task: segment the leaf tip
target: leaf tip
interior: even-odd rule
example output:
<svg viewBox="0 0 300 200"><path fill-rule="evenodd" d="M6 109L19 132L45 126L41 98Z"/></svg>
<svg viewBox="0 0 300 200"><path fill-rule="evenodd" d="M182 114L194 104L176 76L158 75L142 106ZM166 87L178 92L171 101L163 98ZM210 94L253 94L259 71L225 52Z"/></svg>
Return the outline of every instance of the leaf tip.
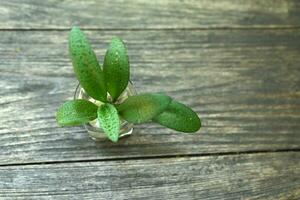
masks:
<svg viewBox="0 0 300 200"><path fill-rule="evenodd" d="M80 31L80 28L78 26L74 25L73 27L72 25L71 32Z"/></svg>
<svg viewBox="0 0 300 200"><path fill-rule="evenodd" d="M117 36L113 36L111 40L111 42L122 42L123 43L122 39L121 38Z"/></svg>
<svg viewBox="0 0 300 200"><path fill-rule="evenodd" d="M119 137L120 136L116 135L112 137L109 137L109 138L112 142L117 143L119 138Z"/></svg>

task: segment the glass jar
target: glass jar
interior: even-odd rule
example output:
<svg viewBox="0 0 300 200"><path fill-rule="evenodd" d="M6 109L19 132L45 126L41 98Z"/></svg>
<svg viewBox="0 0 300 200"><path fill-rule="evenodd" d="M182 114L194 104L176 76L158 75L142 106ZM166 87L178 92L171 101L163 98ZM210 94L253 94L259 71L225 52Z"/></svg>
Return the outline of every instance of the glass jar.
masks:
<svg viewBox="0 0 300 200"><path fill-rule="evenodd" d="M101 141L99 140L107 139L107 137L101 127L101 126L96 118L95 120L91 121L88 123L84 124L84 126L88 133L91 138L96 141ZM75 99L84 99L89 101L99 106L104 103L100 101L94 99L87 94L82 87L81 87L79 83L75 91L74 98ZM120 116L119 115L120 121L120 127L119 138L120 138L131 135L133 130L133 124L126 121ZM130 96L136 95L137 93L131 81L130 80L127 87L119 97L115 103L116 104L120 104ZM109 94L108 95L109 100L111 98Z"/></svg>

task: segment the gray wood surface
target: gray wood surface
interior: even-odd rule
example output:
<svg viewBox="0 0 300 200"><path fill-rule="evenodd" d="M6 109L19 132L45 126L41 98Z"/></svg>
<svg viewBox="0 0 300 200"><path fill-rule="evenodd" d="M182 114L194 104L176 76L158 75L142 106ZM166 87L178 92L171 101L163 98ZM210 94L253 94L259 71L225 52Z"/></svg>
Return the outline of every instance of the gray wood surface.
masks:
<svg viewBox="0 0 300 200"><path fill-rule="evenodd" d="M68 29L73 23L85 28L100 29L143 29L180 28L198 28L259 27L268 28L281 27L299 27L300 23L300 16L299 12L300 2L297 0L197 0L151 0L147 1L143 0L116 0L112 1L98 0L89 0L85 1L77 0L49 0L45 1L37 0L0 0L0 28L3 29Z"/></svg>
<svg viewBox="0 0 300 200"><path fill-rule="evenodd" d="M112 1L96 0L80 1L62 0L0 0L0 199L192 199L281 199L300 200L300 28L300 1L294 0L119 0ZM193 108L202 119L203 128L195 134L182 134L151 123L136 126L133 135L114 144L106 140L96 143L89 139L83 127L61 128L57 126L54 115L59 105L72 97L77 84L68 55L67 40L69 29L74 24L82 27L91 41L101 63L110 38L115 35L124 39L127 45L131 63L131 78L138 92L163 91Z"/></svg>
<svg viewBox="0 0 300 200"><path fill-rule="evenodd" d="M284 153L270 153L241 155L192 157L157 159L97 162L76 163L43 165L16 166L0 167L0 199L7 199L127 199L240 199L262 199L266 200L295 199L300 199L300 154L292 152Z"/></svg>
<svg viewBox="0 0 300 200"><path fill-rule="evenodd" d="M108 42L113 35L121 36L126 41L129 51L132 70L131 77L139 92L162 91L191 106L202 118L203 128L196 134L181 134L155 124L137 125L131 138L123 139L117 144L113 144L106 140L98 143L91 141L82 127L69 128L59 128L55 121L55 113L59 105L71 98L77 83L68 57L67 44L67 32L13 31L2 32L0 39L0 85L1 91L0 108L0 164L43 162L74 160L85 160L174 155L199 154L227 152L279 150L300 148L299 130L300 126L300 73L299 66L300 60L299 31L291 30L244 30L202 31L86 31L93 43L101 62Z"/></svg>

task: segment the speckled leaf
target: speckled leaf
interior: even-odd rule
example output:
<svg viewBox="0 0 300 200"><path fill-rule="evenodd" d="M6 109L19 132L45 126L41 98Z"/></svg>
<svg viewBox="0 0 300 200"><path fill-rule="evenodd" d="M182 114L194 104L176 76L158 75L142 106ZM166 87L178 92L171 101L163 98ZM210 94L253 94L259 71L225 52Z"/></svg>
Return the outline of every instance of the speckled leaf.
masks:
<svg viewBox="0 0 300 200"><path fill-rule="evenodd" d="M105 84L104 74L99 64L95 54L92 48L84 34L78 27L73 27L70 33L69 38L69 50L70 56L72 60L74 71L78 80L79 80L80 84L89 95L95 99L103 102L107 101L106 97L107 97L106 85Z"/></svg>
<svg viewBox="0 0 300 200"><path fill-rule="evenodd" d="M125 100L122 104L118 105L117 108L121 116L127 121L133 123L141 123L149 121L154 117L161 113L166 109L169 104L171 100L171 98L163 94L159 93L146 93L144 94L137 95L135 96L131 96Z"/></svg>
<svg viewBox="0 0 300 200"><path fill-rule="evenodd" d="M113 105L106 103L107 104L102 104L98 109L97 114L98 112L98 120L100 124L101 127L109 139L114 142L117 142L119 137L120 126L120 122L117 110L116 109Z"/></svg>
<svg viewBox="0 0 300 200"><path fill-rule="evenodd" d="M60 106L56 114L56 119L59 125L64 126L72 126L84 124L97 118L97 109L98 107L94 104L86 100L80 99L76 100L73 100L65 102L64 104Z"/></svg>
<svg viewBox="0 0 300 200"><path fill-rule="evenodd" d="M195 132L199 130L201 126L201 122L200 119L196 113L190 108L185 105L174 100L168 105L168 106L166 110L159 115L154 118L153 121L158 123L169 128L179 131L188 133Z"/></svg>
<svg viewBox="0 0 300 200"><path fill-rule="evenodd" d="M117 99L127 86L129 79L130 70L129 61L126 48L122 40L116 37L114 37L111 42L105 56L104 60L103 69L107 86L107 89L111 96L112 96L113 100L117 100Z"/></svg>

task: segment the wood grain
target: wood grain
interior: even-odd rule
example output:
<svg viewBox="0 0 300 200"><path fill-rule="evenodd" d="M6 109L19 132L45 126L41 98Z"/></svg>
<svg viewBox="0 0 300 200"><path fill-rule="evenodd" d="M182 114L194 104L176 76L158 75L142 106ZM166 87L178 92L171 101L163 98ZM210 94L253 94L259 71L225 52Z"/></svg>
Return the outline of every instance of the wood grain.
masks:
<svg viewBox="0 0 300 200"><path fill-rule="evenodd" d="M116 199L220 199L287 199L300 199L300 153L286 152L288 153L275 153L225 156L157 159L116 161L42 165L16 166L0 167L0 199L7 199Z"/></svg>
<svg viewBox="0 0 300 200"><path fill-rule="evenodd" d="M14 0L6 1L2 0L0 4L0 29L68 29L74 24L79 25L83 28L96 29L135 29L188 28L224 28L233 27L237 28L246 27L264 28L285 27L299 27L300 23L300 15L299 11L300 3L298 0L201 0L130 0L125 1L121 0L110 1L100 0L90 0L86 1L76 0L49 0L45 1L35 0Z"/></svg>
<svg viewBox="0 0 300 200"><path fill-rule="evenodd" d="M137 125L132 136L115 144L105 141L95 143L90 140L82 127L60 128L56 124L54 115L59 105L71 98L77 83L67 53L67 31L9 31L1 32L0 43L0 147L0 164L24 163L118 158L197 154L250 151L268 151L300 148L299 130L300 126L300 72L299 68L300 58L300 32L296 30L230 30L216 31L210 30L174 31L90 31L86 32L102 62L106 46L113 35L118 35L127 43L132 69L131 77L139 92L164 91L176 99L192 107L202 119L203 127L197 134L181 134L155 124Z"/></svg>

